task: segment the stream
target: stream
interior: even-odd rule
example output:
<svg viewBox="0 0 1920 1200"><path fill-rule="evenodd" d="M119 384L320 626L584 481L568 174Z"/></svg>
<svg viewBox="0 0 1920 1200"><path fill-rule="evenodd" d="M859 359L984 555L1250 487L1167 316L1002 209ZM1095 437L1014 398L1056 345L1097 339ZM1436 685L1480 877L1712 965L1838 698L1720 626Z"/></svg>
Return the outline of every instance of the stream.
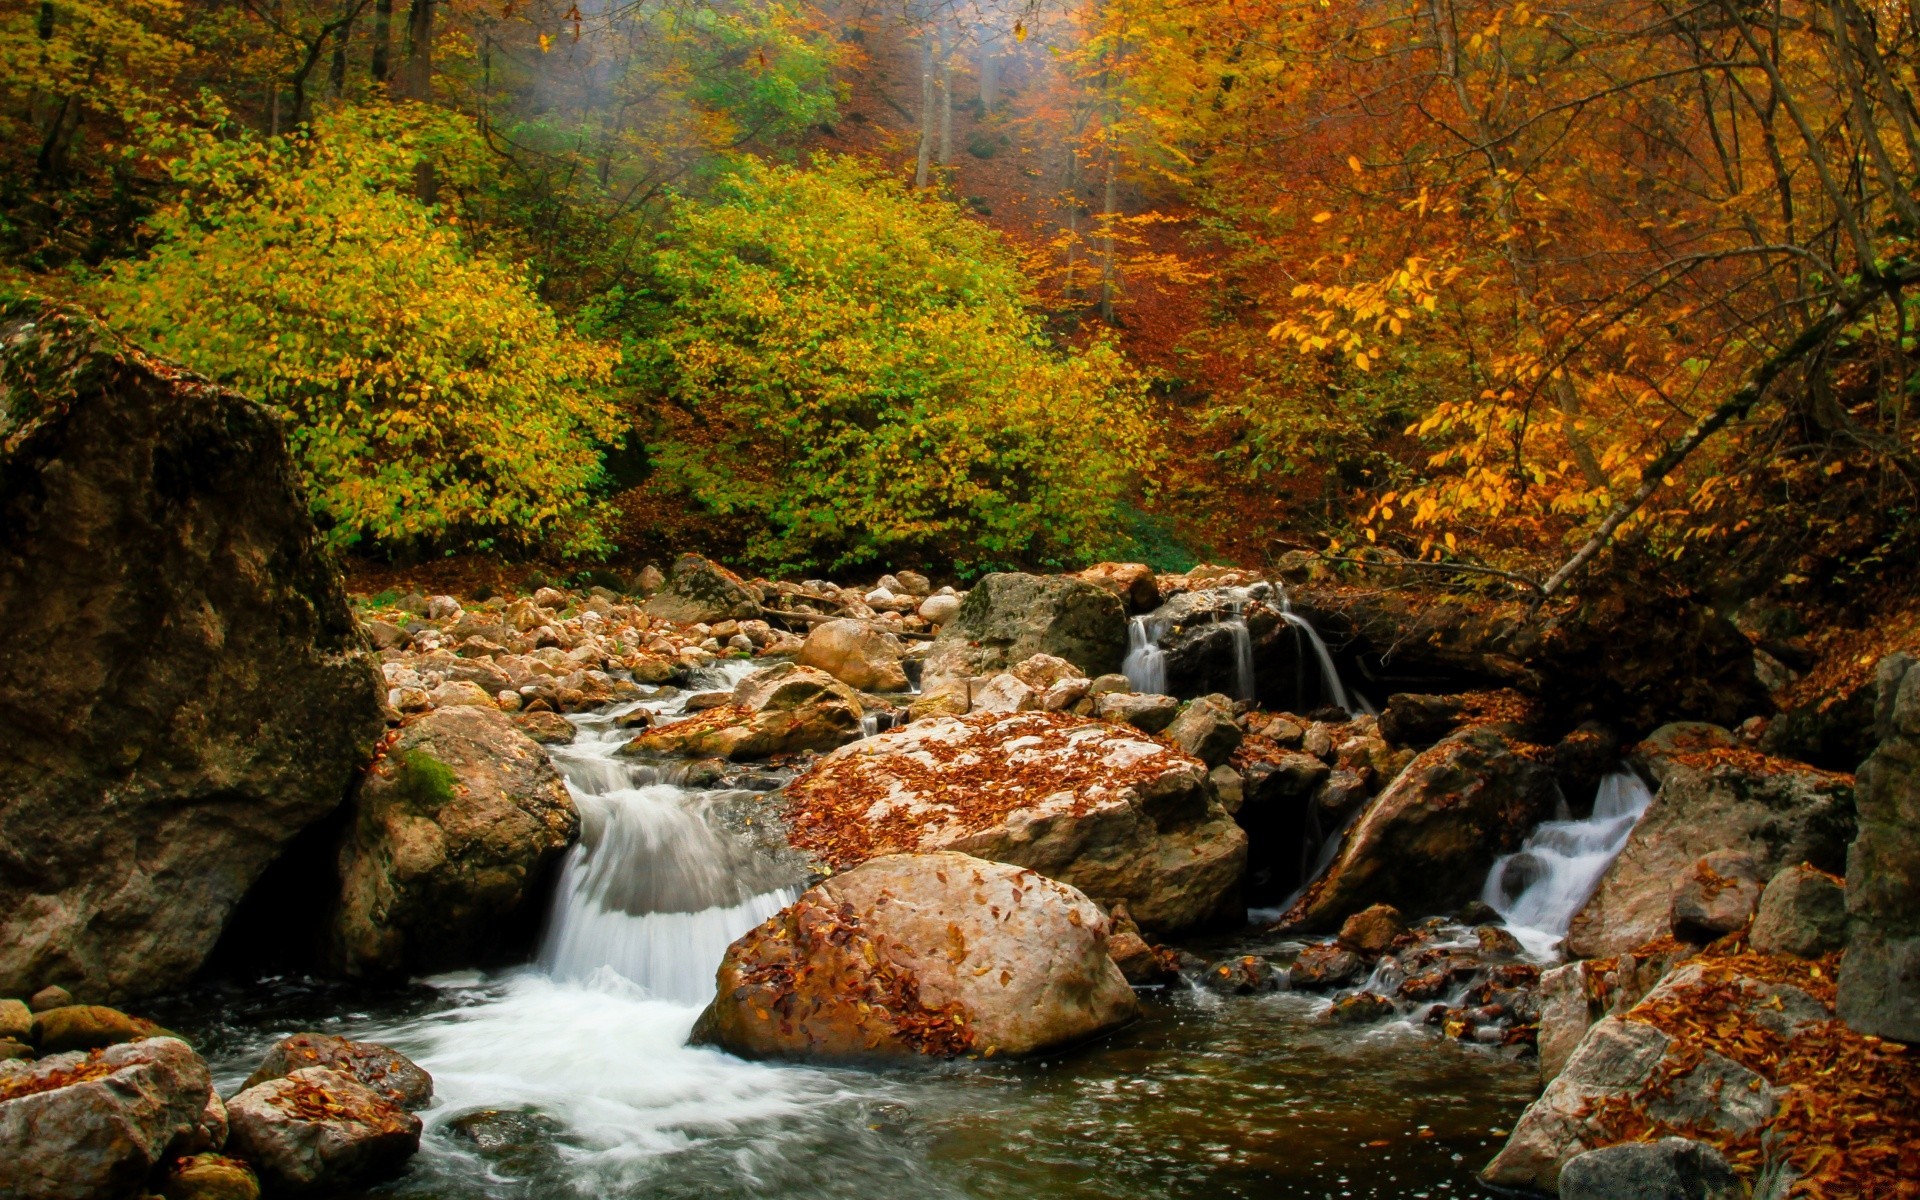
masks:
<svg viewBox="0 0 1920 1200"><path fill-rule="evenodd" d="M421 1152L403 1176L366 1194L456 1200L717 1197L992 1197L1250 1197L1400 1198L1481 1195L1474 1178L1538 1088L1533 1058L1454 1042L1404 1019L1358 1030L1321 1024L1327 997L1288 993L1226 998L1180 986L1146 990L1143 1021L1052 1061L916 1064L880 1070L755 1063L685 1043L727 944L791 900L796 880L781 878L716 816L731 794L684 786L668 768L613 757L629 734L602 714L578 716L579 739L553 751L583 814L583 836L564 865L548 930L535 962L502 973L444 976L385 993L289 977L207 985L164 1015L201 1048L229 1096L276 1039L308 1029L389 1044L422 1064L436 1081ZM1248 952L1285 960L1299 944L1251 931L1188 946L1209 959ZM678 715L679 698L649 704L663 721ZM475 1109L505 1114L480 1120L484 1151L473 1137ZM731 686L733 667L704 683Z"/></svg>

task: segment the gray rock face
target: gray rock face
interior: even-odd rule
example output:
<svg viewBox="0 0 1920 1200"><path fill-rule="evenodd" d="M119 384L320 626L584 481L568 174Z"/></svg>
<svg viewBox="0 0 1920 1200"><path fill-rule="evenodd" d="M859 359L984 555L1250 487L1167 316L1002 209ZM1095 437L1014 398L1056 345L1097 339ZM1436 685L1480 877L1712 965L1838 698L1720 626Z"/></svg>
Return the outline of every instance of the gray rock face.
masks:
<svg viewBox="0 0 1920 1200"><path fill-rule="evenodd" d="M1695 726L1703 732L1682 737L1662 729L1642 747L1641 758L1659 785L1653 801L1589 900L1571 923L1565 951L1576 957L1602 957L1632 949L1668 932L1675 879L1702 857L1720 850L1749 854L1763 880L1787 865L1803 862L1828 870L1839 868L1854 827L1853 783L1843 776L1716 745L1720 731Z"/></svg>
<svg viewBox="0 0 1920 1200"><path fill-rule="evenodd" d="M150 1171L173 1150L194 1144L213 1097L208 1069L188 1045L171 1037L110 1046L92 1061L84 1051L55 1055L36 1061L0 1061L0 1092L14 1097L0 1102L0 1192L12 1200L86 1200L138 1194ZM43 1086L78 1074L80 1078L63 1086Z"/></svg>
<svg viewBox="0 0 1920 1200"><path fill-rule="evenodd" d="M1118 595L1073 577L1001 573L985 576L970 592L955 617L943 626L923 666L923 687L945 679L974 677L1002 672L1038 653L1065 659L1089 679L1120 669L1126 646L1126 616Z"/></svg>
<svg viewBox="0 0 1920 1200"><path fill-rule="evenodd" d="M328 1068L310 1067L244 1090L228 1102L231 1150L254 1165L269 1188L292 1194L325 1193L375 1181L395 1171L418 1150L422 1121L348 1076Z"/></svg>
<svg viewBox="0 0 1920 1200"><path fill-rule="evenodd" d="M683 624L712 623L730 618L741 619L759 616L759 600L736 575L715 563L698 555L687 554L677 559L664 586L646 602L644 608L649 615Z"/></svg>
<svg viewBox="0 0 1920 1200"><path fill-rule="evenodd" d="M1749 943L1757 952L1813 958L1844 948L1848 931L1844 886L1829 875L1799 864L1784 868L1773 877L1762 894L1749 936Z"/></svg>
<svg viewBox="0 0 1920 1200"><path fill-rule="evenodd" d="M234 906L294 835L339 806L382 729L383 691L333 565L318 543L279 420L264 407L147 358L82 316L18 304L0 313L0 830L0 994L22 995L59 980L89 1000L115 1000L181 984L206 960Z"/></svg>
<svg viewBox="0 0 1920 1200"><path fill-rule="evenodd" d="M1920 1042L1920 668L1904 653L1884 659L1878 670L1876 728L1882 741L1858 772L1859 834L1848 855L1846 892L1851 935L1839 980L1839 1014L1859 1032L1910 1042Z"/></svg>
<svg viewBox="0 0 1920 1200"><path fill-rule="evenodd" d="M566 787L544 752L504 714L475 706L436 710L408 724L384 757L369 771L356 798L354 822L340 853L342 893L332 924L332 952L341 969L358 976L424 973L502 958L531 936L539 885L578 832L579 818Z"/></svg>
<svg viewBox="0 0 1920 1200"><path fill-rule="evenodd" d="M1570 1160L1561 1171L1559 1200L1743 1200L1746 1194L1723 1155L1713 1147L1684 1138L1667 1138L1652 1142L1625 1143L1589 1151Z"/></svg>
<svg viewBox="0 0 1920 1200"><path fill-rule="evenodd" d="M1194 700L1174 719L1165 732L1166 737L1199 758L1210 767L1216 767L1226 762L1242 741L1242 732L1233 720L1233 706L1230 699L1221 695L1210 695Z"/></svg>

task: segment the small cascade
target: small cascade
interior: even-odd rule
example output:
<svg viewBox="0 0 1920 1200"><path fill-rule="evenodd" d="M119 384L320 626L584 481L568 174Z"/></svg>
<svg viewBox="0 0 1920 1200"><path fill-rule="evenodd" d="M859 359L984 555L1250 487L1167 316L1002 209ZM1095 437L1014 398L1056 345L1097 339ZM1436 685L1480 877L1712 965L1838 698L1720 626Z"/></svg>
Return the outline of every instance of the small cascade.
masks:
<svg viewBox="0 0 1920 1200"><path fill-rule="evenodd" d="M1320 667L1322 685L1326 695L1339 708L1351 712L1356 708L1341 680L1329 649L1310 621L1291 610L1290 600L1282 588L1280 617L1295 629L1297 638L1303 638L1309 644ZM1371 707L1365 707L1371 714Z"/></svg>
<svg viewBox="0 0 1920 1200"><path fill-rule="evenodd" d="M1592 815L1580 821L1563 817L1540 824L1528 837L1521 849L1494 862L1481 898L1501 914L1507 925L1530 951L1541 954L1551 953L1622 848L1653 797L1644 781L1630 769L1623 768L1607 775L1600 784Z"/></svg>
<svg viewBox="0 0 1920 1200"><path fill-rule="evenodd" d="M1234 656L1234 699L1248 701L1256 699L1256 691L1251 634L1244 615L1248 594L1240 589L1235 589L1229 593L1230 617L1220 622L1228 628L1232 637Z"/></svg>
<svg viewBox="0 0 1920 1200"><path fill-rule="evenodd" d="M1158 643L1168 625L1151 615L1132 617L1129 622L1129 648L1122 665L1122 671L1135 691L1140 693L1167 694L1165 656Z"/></svg>

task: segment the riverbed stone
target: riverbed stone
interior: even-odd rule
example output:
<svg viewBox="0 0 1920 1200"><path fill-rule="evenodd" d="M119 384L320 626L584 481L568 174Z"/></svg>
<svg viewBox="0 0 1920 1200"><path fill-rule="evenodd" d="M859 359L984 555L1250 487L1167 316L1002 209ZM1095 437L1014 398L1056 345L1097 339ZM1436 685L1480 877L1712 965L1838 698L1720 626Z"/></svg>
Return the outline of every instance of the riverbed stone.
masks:
<svg viewBox="0 0 1920 1200"><path fill-rule="evenodd" d="M391 1103L410 1110L425 1108L433 1097L433 1083L430 1074L402 1054L383 1045L306 1031L278 1041L242 1086L243 1090L308 1067L324 1067L340 1072L382 1095Z"/></svg>
<svg viewBox="0 0 1920 1200"><path fill-rule="evenodd" d="M1366 962L1360 955L1334 942L1307 946L1297 956L1288 973L1290 986L1298 990L1323 990L1347 986L1363 978L1367 972Z"/></svg>
<svg viewBox="0 0 1920 1200"><path fill-rule="evenodd" d="M730 946L718 974L718 993L695 1027L694 1039L748 1056L838 1059L873 1057L1030 1055L1091 1038L1135 1019L1139 1010L1132 989L1107 953L1107 917L1079 890L1018 866L944 852L880 856L810 889L792 905Z"/></svg>
<svg viewBox="0 0 1920 1200"><path fill-rule="evenodd" d="M1517 849L1530 829L1553 813L1557 795L1550 772L1527 751L1490 728L1462 730L1418 755L1387 789L1371 801L1348 832L1334 862L1281 919L1284 927L1305 930L1336 929L1345 917L1375 903L1390 904L1404 912L1447 912L1477 895L1497 856Z"/></svg>
<svg viewBox="0 0 1920 1200"><path fill-rule="evenodd" d="M161 1191L166 1200L258 1200L260 1193L258 1178L250 1166L241 1160L218 1154L205 1153L182 1157L169 1164Z"/></svg>
<svg viewBox="0 0 1920 1200"><path fill-rule="evenodd" d="M1174 697L1151 693L1109 692L1095 696L1095 716L1103 720L1129 725L1145 733L1160 734L1176 719L1181 707Z"/></svg>
<svg viewBox="0 0 1920 1200"><path fill-rule="evenodd" d="M37 301L8 301L0 311L0 676L0 809L8 866L0 872L0 994L21 995L53 981L74 986L90 999L111 1002L184 984L203 964L238 902L298 834L339 806L383 730L382 685L333 561L320 544L281 418L265 407L144 354L84 315Z"/></svg>
<svg viewBox="0 0 1920 1200"><path fill-rule="evenodd" d="M1744 1200L1747 1194L1724 1157L1712 1146L1684 1138L1663 1138L1656 1141L1625 1143L1604 1147L1575 1156L1563 1168L1560 1178L1559 1200Z"/></svg>
<svg viewBox="0 0 1920 1200"><path fill-rule="evenodd" d="M924 684L1003 672L1038 653L1063 658L1088 678L1119 669L1126 647L1126 616L1120 600L1113 593L1073 577L998 573L986 575L969 592L958 613L942 627L922 667Z"/></svg>
<svg viewBox="0 0 1920 1200"><path fill-rule="evenodd" d="M294 1194L316 1194L374 1182L393 1174L419 1149L421 1120L338 1070L312 1066L243 1090L228 1102L231 1148L255 1167L268 1188Z"/></svg>
<svg viewBox="0 0 1920 1200"><path fill-rule="evenodd" d="M843 619L821 623L809 630L796 661L801 665L822 670L856 690L871 692L905 692L910 685L902 663L904 647L895 635L866 621Z"/></svg>
<svg viewBox="0 0 1920 1200"><path fill-rule="evenodd" d="M823 759L786 788L785 803L795 842L841 869L886 852L955 850L1030 868L1080 889L1105 907L1124 902L1141 927L1159 935L1241 917L1239 886L1245 863L1246 837L1213 795L1203 763L1169 746L1112 724L1055 713L931 717L844 747Z"/></svg>
<svg viewBox="0 0 1920 1200"><path fill-rule="evenodd" d="M1337 940L1340 947L1365 956L1377 957L1391 948L1395 939L1408 931L1405 921L1399 910L1389 905L1376 904L1348 917L1341 926Z"/></svg>
<svg viewBox="0 0 1920 1200"><path fill-rule="evenodd" d="M1674 887L1669 908L1669 924L1675 937L1686 942L1705 943L1745 928L1752 918L1763 888L1759 862L1751 855L1740 851L1717 851L1703 857L1682 872Z"/></svg>
<svg viewBox="0 0 1920 1200"><path fill-rule="evenodd" d="M1165 730L1165 737L1206 763L1210 768L1226 763L1241 742L1244 733L1235 722L1232 699L1224 695L1212 694L1195 699L1187 704Z"/></svg>
<svg viewBox="0 0 1920 1200"><path fill-rule="evenodd" d="M824 671L794 663L782 663L754 673L736 685L730 701L692 717L654 727L628 744L623 753L671 754L739 760L805 750L824 751L861 738L864 708L857 692Z"/></svg>
<svg viewBox="0 0 1920 1200"><path fill-rule="evenodd" d="M504 714L489 709L459 707L435 711L408 723L383 757L368 773L355 800L353 820L340 852L341 894L331 925L331 957L344 972L361 977L433 972L502 959L526 948L539 918L544 885L559 856L578 834L579 817L564 783L544 752Z"/></svg>
<svg viewBox="0 0 1920 1200"><path fill-rule="evenodd" d="M1662 728L1635 753L1659 784L1653 799L1591 897L1572 920L1564 948L1575 957L1602 957L1627 951L1669 933L1675 880L1704 856L1721 850L1751 855L1763 880L1787 865L1807 862L1826 871L1841 868L1854 828L1853 779L1726 744L1723 729L1695 724Z"/></svg>
<svg viewBox="0 0 1920 1200"><path fill-rule="evenodd" d="M1844 883L1833 876L1802 864L1782 868L1768 883L1761 896L1749 934L1749 943L1757 952L1815 958L1846 947L1847 925Z"/></svg>
<svg viewBox="0 0 1920 1200"><path fill-rule="evenodd" d="M198 1133L212 1090L207 1065L183 1042L169 1036L113 1045L99 1051L56 1054L34 1061L0 1061L0 1193L12 1200L96 1200L137 1194L154 1167L175 1147L192 1141Z"/></svg>
<svg viewBox="0 0 1920 1200"><path fill-rule="evenodd" d="M645 602L644 611L650 616L685 625L758 617L760 610L759 599L736 574L700 555L686 554L676 560L664 585Z"/></svg>
<svg viewBox="0 0 1920 1200"><path fill-rule="evenodd" d="M31 1039L34 1025L34 1014L24 1001L13 999L0 999L0 1038L8 1038L24 1042Z"/></svg>
<svg viewBox="0 0 1920 1200"><path fill-rule="evenodd" d="M1848 1024L1861 1032L1920 1044L1920 672L1911 656L1897 653L1879 663L1876 675L1875 731L1879 745L1859 770L1859 834L1849 851L1846 873L1850 936L1839 979L1839 1011Z"/></svg>
<svg viewBox="0 0 1920 1200"><path fill-rule="evenodd" d="M89 1050L166 1034L165 1030L152 1021L132 1016L111 1007L92 1005L71 1005L49 1009L33 1016L32 1039L43 1054Z"/></svg>

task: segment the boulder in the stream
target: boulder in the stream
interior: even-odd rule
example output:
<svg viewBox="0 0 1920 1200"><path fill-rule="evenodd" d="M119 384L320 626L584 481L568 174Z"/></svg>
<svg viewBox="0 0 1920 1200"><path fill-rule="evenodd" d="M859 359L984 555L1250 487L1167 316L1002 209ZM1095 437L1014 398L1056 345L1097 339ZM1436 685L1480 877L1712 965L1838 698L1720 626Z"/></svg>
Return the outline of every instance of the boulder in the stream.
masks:
<svg viewBox="0 0 1920 1200"><path fill-rule="evenodd" d="M1014 573L998 573L985 576L971 589L957 614L940 631L922 667L925 686L942 680L971 678L1005 671L1038 653L1065 659L1089 679L1119 669L1127 645L1126 616L1119 598L1105 589L1070 576L1042 576Z"/></svg>
<svg viewBox="0 0 1920 1200"><path fill-rule="evenodd" d="M257 1175L245 1161L219 1154L202 1153L180 1157L169 1164L160 1191L165 1200L258 1200L261 1192Z"/></svg>
<svg viewBox="0 0 1920 1200"><path fill-rule="evenodd" d="M1215 694L1200 697L1188 703L1165 731L1166 737L1212 767L1226 763L1242 740L1243 733L1234 720L1233 703L1227 696Z"/></svg>
<svg viewBox="0 0 1920 1200"><path fill-rule="evenodd" d="M1247 848L1244 834L1214 796L1203 763L1170 746L1118 726L1057 713L1029 712L1001 716L931 717L844 747L819 762L784 791L794 844L842 870L879 854L952 850L1023 866L1077 887L1105 906L1124 901L1141 927L1160 934L1240 917L1239 887Z"/></svg>
<svg viewBox="0 0 1920 1200"><path fill-rule="evenodd" d="M543 750L501 712L460 706L430 713L408 723L386 753L368 772L355 799L352 823L340 852L341 894L332 922L332 953L339 966L353 976L430 972L502 959L524 949L538 919L544 881L579 830L579 817L564 783Z"/></svg>
<svg viewBox="0 0 1920 1200"><path fill-rule="evenodd" d="M1710 1145L1684 1138L1670 1137L1652 1141L1638 1141L1603 1147L1573 1157L1560 1172L1559 1200L1746 1200L1748 1194L1723 1155Z"/></svg>
<svg viewBox="0 0 1920 1200"><path fill-rule="evenodd" d="M325 1067L309 1067L247 1088L228 1101L230 1149L253 1165L270 1189L293 1194L335 1192L378 1181L396 1172L418 1149L422 1126L420 1119L344 1073Z"/></svg>
<svg viewBox="0 0 1920 1200"><path fill-rule="evenodd" d="M280 419L263 406L143 355L86 317L30 301L0 308L0 814L7 866L0 873L0 994L21 994L59 980L90 1000L113 1000L179 985L203 965L240 899L297 834L339 806L382 730L382 688L332 562L321 549Z"/></svg>
<svg viewBox="0 0 1920 1200"><path fill-rule="evenodd" d="M312 1032L295 1034L276 1043L243 1085L243 1089L311 1067L325 1067L345 1074L399 1106L411 1110L423 1109L431 1100L434 1086L430 1075L407 1057L383 1045Z"/></svg>
<svg viewBox="0 0 1920 1200"><path fill-rule="evenodd" d="M1846 893L1851 936L1840 974L1839 1010L1844 1019L1858 1031L1908 1042L1920 1042L1920 669L1911 657L1901 653L1882 661L1877 671L1876 731L1881 739L1873 755L1861 766L1858 777L1859 833L1848 855Z"/></svg>
<svg viewBox="0 0 1920 1200"><path fill-rule="evenodd" d="M1840 868L1855 824L1852 779L1734 746L1725 731L1701 724L1662 728L1636 752L1659 785L1654 798L1590 898L1573 919L1565 945L1569 955L1602 958L1640 946L1668 933L1676 880L1704 856L1721 850L1749 855L1761 880L1788 865L1807 862L1826 871Z"/></svg>
<svg viewBox="0 0 1920 1200"><path fill-rule="evenodd" d="M1390 904L1404 912L1425 913L1451 911L1478 894L1497 856L1516 850L1530 830L1553 813L1556 795L1551 773L1537 761L1532 748L1515 745L1492 729L1481 727L1458 732L1418 755L1385 791L1371 801L1348 832L1336 860L1281 919L1284 926L1304 930L1335 929L1349 915L1374 904Z"/></svg>
<svg viewBox="0 0 1920 1200"><path fill-rule="evenodd" d="M848 1058L914 1056L1029 1055L1078 1042L1125 1024L1139 1014L1134 993L1107 952L1108 922L1101 910L1077 890L1024 868L953 853L885 855L829 879L730 946L718 973L717 994L696 1025L693 1039L751 1057Z"/></svg>
<svg viewBox="0 0 1920 1200"><path fill-rule="evenodd" d="M858 693L826 672L793 663L783 663L757 672L738 683L729 701L685 719L657 726L629 743L624 753L674 754L735 760L806 750L825 751L860 738L864 711Z"/></svg>
<svg viewBox="0 0 1920 1200"><path fill-rule="evenodd" d="M760 610L760 600L737 575L712 561L695 554L686 554L677 559L664 586L648 599L644 607L647 615L685 625L758 617Z"/></svg>
<svg viewBox="0 0 1920 1200"><path fill-rule="evenodd" d="M110 1007L91 1005L69 1005L41 1011L33 1016L31 1038L42 1054L94 1049L169 1034L152 1021L130 1015Z"/></svg>
<svg viewBox="0 0 1920 1200"><path fill-rule="evenodd" d="M905 692L910 684L902 664L904 649L899 639L884 629L862 620L842 619L824 622L813 627L806 637L796 661L799 665L823 670L855 690L871 692Z"/></svg>
<svg viewBox="0 0 1920 1200"><path fill-rule="evenodd" d="M85 1200L138 1195L150 1172L171 1153L203 1140L202 1124L214 1099L207 1065L181 1040L164 1037L114 1045L98 1051L57 1054L35 1061L0 1061L0 1194L12 1200Z"/></svg>
<svg viewBox="0 0 1920 1200"><path fill-rule="evenodd" d="M1761 896L1749 934L1749 943L1757 952L1816 958L1846 946L1848 921L1844 885L1840 879L1801 863L1781 869L1768 883Z"/></svg>

